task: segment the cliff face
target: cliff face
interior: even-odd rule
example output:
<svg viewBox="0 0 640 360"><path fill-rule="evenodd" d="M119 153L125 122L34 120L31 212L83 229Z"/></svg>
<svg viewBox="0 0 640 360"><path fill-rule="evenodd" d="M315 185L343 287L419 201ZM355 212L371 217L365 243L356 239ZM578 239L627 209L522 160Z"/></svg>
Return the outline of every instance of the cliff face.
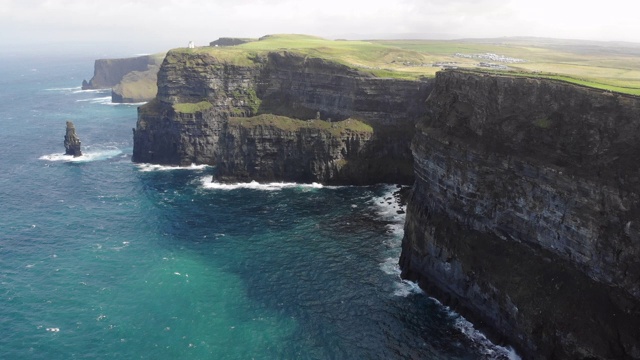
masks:
<svg viewBox="0 0 640 360"><path fill-rule="evenodd" d="M157 74L162 56L158 54L154 55L148 55L130 58L114 59L100 59L95 61L94 70L94 75L90 81L83 80L82 87L83 90L92 89L103 89L112 88L112 102L124 103L149 101L154 98L157 92L156 82L157 80Z"/></svg>
<svg viewBox="0 0 640 360"><path fill-rule="evenodd" d="M101 89L115 87L123 78L123 77L132 71L146 71L148 66L153 63L150 56L139 56L139 57L115 59L100 59L95 61L94 70L94 74L92 78L89 82L83 81L82 89Z"/></svg>
<svg viewBox="0 0 640 360"><path fill-rule="evenodd" d="M438 74L435 87L426 104L429 113L419 125L412 147L415 163L416 182L408 206L401 262L404 277L416 280L429 291L480 324L484 324L516 345L527 358L640 358L640 172L636 160L640 150L640 99L548 80L484 75L449 71Z"/></svg>
<svg viewBox="0 0 640 360"><path fill-rule="evenodd" d="M172 51L167 56L158 74L158 95L154 102L141 108L134 138L134 161L173 164L203 163L216 165L219 178L229 181L258 180L315 181L345 183L353 180L355 169L366 172L358 177L359 183L390 182L411 182L413 178L409 145L416 119L423 115L424 107L419 106L426 98L431 86L427 81L411 81L375 78L339 64L284 52L274 52L237 63L217 59L204 53ZM293 132L280 124L292 119L315 120L335 123L349 118L358 122L346 127L343 134L304 125ZM252 118L261 113L288 117L273 126L239 126L240 122L230 123L229 118ZM288 154L286 161L269 161L276 154ZM361 122L371 127L371 132L359 132Z"/></svg>
<svg viewBox="0 0 640 360"><path fill-rule="evenodd" d="M157 74L159 70L159 65L149 65L146 71L132 71L125 75L122 79L112 90L112 102L117 103L133 103L150 101L157 95Z"/></svg>
<svg viewBox="0 0 640 360"><path fill-rule="evenodd" d="M321 120L301 121L280 117L260 116L256 118L232 118L224 137L221 160L217 165L222 174L218 178L224 181L249 181L260 178L264 181L280 181L284 179L294 179L301 182L344 183L358 184L372 182L373 178L362 179L360 170L382 178L391 176L388 169L382 169L377 173L367 170L368 167L379 167L366 158L366 154L373 152L370 148L373 132L371 127L357 120L350 119L329 124Z"/></svg>

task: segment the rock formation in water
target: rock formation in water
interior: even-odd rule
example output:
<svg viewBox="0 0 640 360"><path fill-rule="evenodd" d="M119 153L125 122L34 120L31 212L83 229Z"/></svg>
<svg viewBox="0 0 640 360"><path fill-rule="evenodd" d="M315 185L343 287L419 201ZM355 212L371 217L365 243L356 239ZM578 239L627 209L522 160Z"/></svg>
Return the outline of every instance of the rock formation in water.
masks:
<svg viewBox="0 0 640 360"><path fill-rule="evenodd" d="M81 147L81 142L76 134L74 124L70 121L66 121L66 133L64 139L65 155L71 155L75 157L82 156Z"/></svg>
<svg viewBox="0 0 640 360"><path fill-rule="evenodd" d="M219 60L206 53L175 50L169 52L158 75L158 97L140 109L134 139L133 161L187 165L193 163L217 165L217 177L226 181L273 180L368 184L382 182L410 183L413 179L412 160L409 146L415 122L424 112L423 103L432 85L428 80L418 81L378 78L336 63L287 52L273 52L251 58L248 63L239 65Z"/></svg>
<svg viewBox="0 0 640 360"><path fill-rule="evenodd" d="M157 92L157 73L161 62L163 58L163 54L155 54L129 58L113 59L100 59L95 61L94 70L94 75L90 81L83 80L82 87L83 90L94 89L105 89L112 88L112 101L116 103L131 103L149 101L155 97Z"/></svg>
<svg viewBox="0 0 640 360"><path fill-rule="evenodd" d="M434 89L427 103L428 115L419 125L413 144L416 181L408 206L401 260L402 277L418 281L427 291L516 346L525 359L640 359L640 170L637 159L640 152L640 98L591 89L556 81L531 78L483 75L475 73L448 71L438 73Z"/></svg>

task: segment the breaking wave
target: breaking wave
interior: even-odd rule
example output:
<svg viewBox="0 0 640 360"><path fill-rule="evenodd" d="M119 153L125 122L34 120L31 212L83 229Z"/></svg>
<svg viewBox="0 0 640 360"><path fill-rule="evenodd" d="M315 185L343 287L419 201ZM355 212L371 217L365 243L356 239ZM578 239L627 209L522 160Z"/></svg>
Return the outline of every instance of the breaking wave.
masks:
<svg viewBox="0 0 640 360"><path fill-rule="evenodd" d="M107 105L111 103L111 96L107 96L103 97L99 97L86 99L79 99L75 101L77 102L87 102L95 104L103 104Z"/></svg>
<svg viewBox="0 0 640 360"><path fill-rule="evenodd" d="M520 356L515 351L513 348L500 346L493 343L480 331L475 328L472 323L471 323L463 317L447 307L450 315L455 318L455 327L459 329L467 338L471 339L473 343L477 348L478 351L488 359L505 360L521 360Z"/></svg>
<svg viewBox="0 0 640 360"><path fill-rule="evenodd" d="M39 157L40 160L55 162L75 162L79 163L97 161L109 159L122 154L122 150L118 149L107 149L109 150L91 151L84 152L82 156L76 157L59 153L50 154Z"/></svg>
<svg viewBox="0 0 640 360"><path fill-rule="evenodd" d="M135 165L143 172L161 171L184 170L202 170L210 166L208 165L200 165L192 164L189 166L176 166L162 165L154 164L142 163Z"/></svg>
<svg viewBox="0 0 640 360"><path fill-rule="evenodd" d="M250 189L268 191L276 191L288 188L306 188L317 189L324 188L323 184L315 183L307 184L278 182L268 183L260 183L253 181L246 183L225 184L212 181L212 176L208 176L201 179L201 184L205 189L222 190Z"/></svg>

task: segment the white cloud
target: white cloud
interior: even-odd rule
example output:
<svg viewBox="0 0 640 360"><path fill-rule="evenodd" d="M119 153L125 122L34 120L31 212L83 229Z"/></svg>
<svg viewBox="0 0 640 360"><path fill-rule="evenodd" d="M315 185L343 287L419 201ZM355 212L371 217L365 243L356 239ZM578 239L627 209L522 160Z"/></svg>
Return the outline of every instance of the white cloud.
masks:
<svg viewBox="0 0 640 360"><path fill-rule="evenodd" d="M11 36L3 36L0 42L10 43L23 42L34 44L60 41L130 43L133 47L137 44L156 44L167 47L180 46L192 39L198 44L206 43L220 36L259 36L272 33L305 33L328 37L353 34L368 37L395 34L419 34L432 37L445 35L459 37L539 36L545 37L635 41L640 43L640 23L634 18L640 11L639 3L622 0L609 0L605 3L581 1L521 0L398 0L392 1L360 0L327 0L323 1L291 0L154 0L138 0L101 2L81 0L0 0L0 31Z"/></svg>

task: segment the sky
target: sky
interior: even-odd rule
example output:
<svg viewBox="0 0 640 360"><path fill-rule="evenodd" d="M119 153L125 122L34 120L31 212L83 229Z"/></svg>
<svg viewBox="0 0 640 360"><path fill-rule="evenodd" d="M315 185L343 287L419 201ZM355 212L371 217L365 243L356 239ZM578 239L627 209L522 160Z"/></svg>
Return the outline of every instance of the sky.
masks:
<svg viewBox="0 0 640 360"><path fill-rule="evenodd" d="M286 33L308 34L329 38L363 39L384 38L419 38L432 39L487 38L511 36L527 36L592 40L640 42L640 0L577 1L569 0L398 0L391 1L363 0L115 0L104 1L83 0L0 0L0 52L28 49L118 49L123 52L157 52L186 45L190 41L203 46L220 37L258 37L269 34Z"/></svg>

